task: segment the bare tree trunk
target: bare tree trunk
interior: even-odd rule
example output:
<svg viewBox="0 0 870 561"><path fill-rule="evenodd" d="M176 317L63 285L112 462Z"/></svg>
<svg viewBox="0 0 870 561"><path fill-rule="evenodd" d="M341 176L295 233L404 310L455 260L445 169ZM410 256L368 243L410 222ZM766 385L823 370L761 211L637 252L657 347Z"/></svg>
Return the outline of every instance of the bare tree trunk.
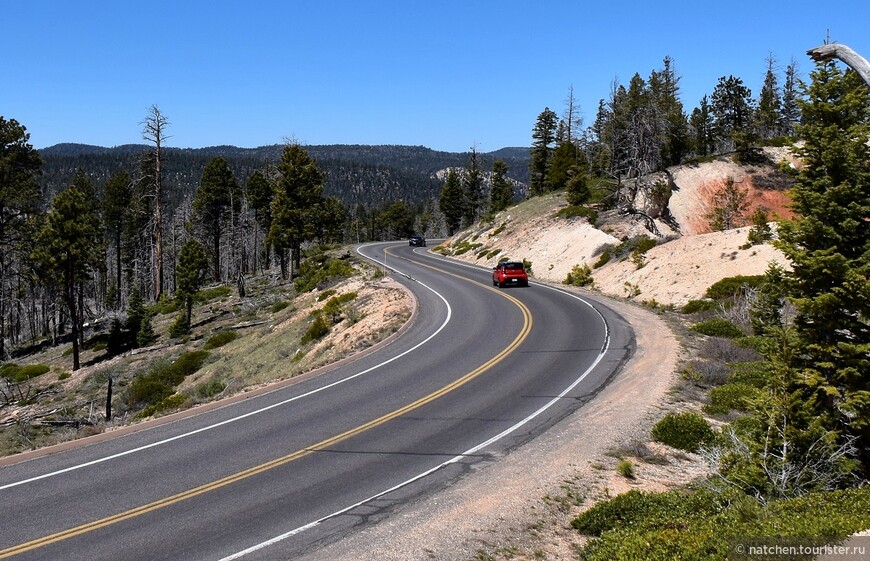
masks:
<svg viewBox="0 0 870 561"><path fill-rule="evenodd" d="M152 105L143 124L144 128L142 134L144 139L155 145L155 179L154 184L155 194L155 237L154 296L155 300L159 298L163 291L163 238L162 193L163 189L162 182L162 145L168 137L164 132L170 123L156 105Z"/></svg>
<svg viewBox="0 0 870 561"><path fill-rule="evenodd" d="M827 61L836 58L840 60L856 71L866 84L870 87L870 63L865 59L847 46L842 44L833 43L824 45L808 50L807 53L814 61Z"/></svg>

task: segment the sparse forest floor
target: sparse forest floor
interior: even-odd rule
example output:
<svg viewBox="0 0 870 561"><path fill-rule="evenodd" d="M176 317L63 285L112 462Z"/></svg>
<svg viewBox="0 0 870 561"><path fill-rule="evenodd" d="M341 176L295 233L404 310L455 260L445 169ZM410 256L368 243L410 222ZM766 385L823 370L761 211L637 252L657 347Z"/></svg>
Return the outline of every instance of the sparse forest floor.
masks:
<svg viewBox="0 0 870 561"><path fill-rule="evenodd" d="M81 356L83 368L71 373L70 343L52 347L14 361L19 365L44 365L48 372L16 384L3 378L4 394L11 397L0 402L0 457L122 428L152 417L191 408L305 373L370 347L390 336L406 324L413 308L412 298L402 287L367 264L356 263L357 275L299 295L290 281L283 281L276 275L263 275L247 280L247 297L240 299L236 290L223 285L201 291L202 300L193 310L191 335L173 340L167 335L178 313L173 306L151 308L155 343L110 358L105 348L105 334L93 336ZM202 363L175 388L176 393L150 412L129 398L135 378L191 357ZM347 300L330 320L328 333L303 345L302 340L314 320L311 313L323 308L331 297L343 295ZM113 379L112 420L104 420L109 376Z"/></svg>

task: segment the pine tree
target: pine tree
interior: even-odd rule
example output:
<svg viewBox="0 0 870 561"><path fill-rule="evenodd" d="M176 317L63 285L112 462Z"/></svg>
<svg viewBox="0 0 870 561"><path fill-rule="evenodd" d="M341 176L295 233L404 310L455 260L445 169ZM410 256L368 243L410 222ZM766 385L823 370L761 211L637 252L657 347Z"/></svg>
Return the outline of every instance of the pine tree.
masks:
<svg viewBox="0 0 870 561"><path fill-rule="evenodd" d="M745 133L750 127L752 115L751 90L745 86L740 78L732 76L727 77L722 76L719 80L711 96L711 107L715 120L715 133L718 141L722 143L725 150L731 149L735 144L734 134Z"/></svg>
<svg viewBox="0 0 870 561"><path fill-rule="evenodd" d="M285 146L278 168L280 175L275 185L271 208L272 221L268 237L269 241L279 253L281 265L282 277L286 278L287 272L284 256L286 250L291 250L293 270L298 270L301 263L301 249L303 244L316 238L318 214L322 204L325 175L318 167L315 160L298 143Z"/></svg>
<svg viewBox="0 0 870 561"><path fill-rule="evenodd" d="M99 217L96 213L94 204L81 184L80 175L70 187L60 193L53 199L46 223L37 236L38 248L32 256L41 264L46 275L51 276L62 288L64 302L72 324L73 371L80 367L80 340L83 309L80 304L82 285L90 279L94 270L104 258L100 250L102 246L102 231Z"/></svg>
<svg viewBox="0 0 870 561"><path fill-rule="evenodd" d="M255 170L248 179L246 185L247 198L250 205L254 212L254 216L257 223L267 234L271 226L271 203L274 193L272 185L265 174L259 170ZM270 257L270 246L264 238L263 244L264 246L264 262L268 268Z"/></svg>
<svg viewBox="0 0 870 561"><path fill-rule="evenodd" d="M870 150L867 140L870 135L870 108L867 88L853 71L842 72L834 63L820 63L814 70L806 99L800 103L804 122L797 130L805 143L797 152L805 164L792 191L793 204L799 218L780 226L780 247L793 264L790 276L791 296L798 312L796 322L803 352L797 362L802 371L801 389L806 407L828 428L841 434L841 438L859 437L858 447L866 475L870 468L870 219Z"/></svg>
<svg viewBox="0 0 870 561"><path fill-rule="evenodd" d="M793 60L786 68L785 79L782 94L781 119L780 128L782 134L788 136L794 135L795 131L795 125L799 123L800 119L799 94L798 89L797 66L797 62Z"/></svg>
<svg viewBox="0 0 870 561"><path fill-rule="evenodd" d="M705 95L701 100L698 107L693 110L690 120L691 128L693 132L693 147L695 154L702 156L707 156L711 154L715 151L715 123L708 97Z"/></svg>
<svg viewBox="0 0 870 561"><path fill-rule="evenodd" d="M190 332L193 298L202 285L206 276L208 268L208 259L204 249L195 239L189 238L181 248L176 268L177 288L175 297L183 306L183 332Z"/></svg>
<svg viewBox="0 0 870 561"><path fill-rule="evenodd" d="M475 147L472 147L468 162L462 177L463 189L466 201L465 205L464 220L466 225L471 225L479 218L482 209L483 195L483 177L478 155Z"/></svg>
<svg viewBox="0 0 870 561"><path fill-rule="evenodd" d="M533 142L530 152L530 161L529 165L530 175L530 195L539 196L549 191L550 187L548 183L549 170L558 121L556 113L546 107L538 117L532 133Z"/></svg>
<svg viewBox="0 0 870 561"><path fill-rule="evenodd" d="M439 209L443 213L446 227L448 231L448 235L452 235L460 228L464 214L465 202L464 194L457 174L454 168L450 168L439 198Z"/></svg>
<svg viewBox="0 0 870 561"><path fill-rule="evenodd" d="M779 134L782 120L781 111L781 99L775 69L775 60L772 54L767 59L767 68L763 84L760 92L755 115L758 131L762 139L771 139Z"/></svg>
<svg viewBox="0 0 870 561"><path fill-rule="evenodd" d="M14 299L10 293L9 280L11 274L13 255L25 247L22 242L30 237L27 233L29 227L28 218L37 214L40 200L40 189L37 181L42 165L42 161L38 153L29 142L30 136L25 127L12 118L8 120L0 115L0 356L6 356L5 342L7 337L5 317L7 312L6 304Z"/></svg>
<svg viewBox="0 0 870 561"><path fill-rule="evenodd" d="M706 215L710 226L713 231L723 231L739 227L743 225L745 214L749 207L748 193L747 189L742 189L735 183L733 178L729 177L721 188L713 196L713 209Z"/></svg>
<svg viewBox="0 0 870 561"><path fill-rule="evenodd" d="M495 160L492 169L492 178L490 194L490 200L489 213L494 214L504 210L513 204L514 200L514 196L513 187L507 178L508 165L502 160Z"/></svg>
<svg viewBox="0 0 870 561"><path fill-rule="evenodd" d="M230 205L239 203L238 190L238 183L225 158L215 157L207 164L203 171L199 186L194 195L193 206L197 219L211 244L211 248L214 280L219 283L222 279L221 274L220 245L225 223L228 215L232 209Z"/></svg>

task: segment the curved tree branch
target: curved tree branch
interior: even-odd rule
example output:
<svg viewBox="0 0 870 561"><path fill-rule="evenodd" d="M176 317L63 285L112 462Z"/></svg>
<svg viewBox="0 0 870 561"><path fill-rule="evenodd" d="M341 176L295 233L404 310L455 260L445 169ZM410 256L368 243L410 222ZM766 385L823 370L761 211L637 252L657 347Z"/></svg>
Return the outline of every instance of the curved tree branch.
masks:
<svg viewBox="0 0 870 561"><path fill-rule="evenodd" d="M812 59L818 62L830 60L834 58L838 59L856 71L866 84L870 87L870 63L865 59L847 46L842 44L833 43L824 45L808 50L807 53Z"/></svg>

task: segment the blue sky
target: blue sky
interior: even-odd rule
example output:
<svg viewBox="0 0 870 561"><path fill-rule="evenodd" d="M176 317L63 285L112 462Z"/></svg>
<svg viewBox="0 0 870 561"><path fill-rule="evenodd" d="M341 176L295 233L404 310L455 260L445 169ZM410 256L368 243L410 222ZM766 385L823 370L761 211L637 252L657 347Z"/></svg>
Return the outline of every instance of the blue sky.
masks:
<svg viewBox="0 0 870 561"><path fill-rule="evenodd" d="M627 2L539 1L291 1L96 1L0 0L4 45L0 63L0 115L25 124L37 149L66 141L108 146L141 142L141 123L153 103L171 120L169 146L198 147L224 144L251 147L293 140L306 144L421 144L438 150L487 152L506 146L529 146L535 118L546 106L561 114L571 86L587 124L592 123L599 99L607 97L614 78L625 85L636 72L645 78L669 54L681 79L681 98L688 113L724 74L739 75L756 96L766 69L765 59L772 53L782 69L794 58L805 76L813 66L804 51L823 43L827 35L870 58L870 5L864 0L842 0L837 11L820 1Z"/></svg>

